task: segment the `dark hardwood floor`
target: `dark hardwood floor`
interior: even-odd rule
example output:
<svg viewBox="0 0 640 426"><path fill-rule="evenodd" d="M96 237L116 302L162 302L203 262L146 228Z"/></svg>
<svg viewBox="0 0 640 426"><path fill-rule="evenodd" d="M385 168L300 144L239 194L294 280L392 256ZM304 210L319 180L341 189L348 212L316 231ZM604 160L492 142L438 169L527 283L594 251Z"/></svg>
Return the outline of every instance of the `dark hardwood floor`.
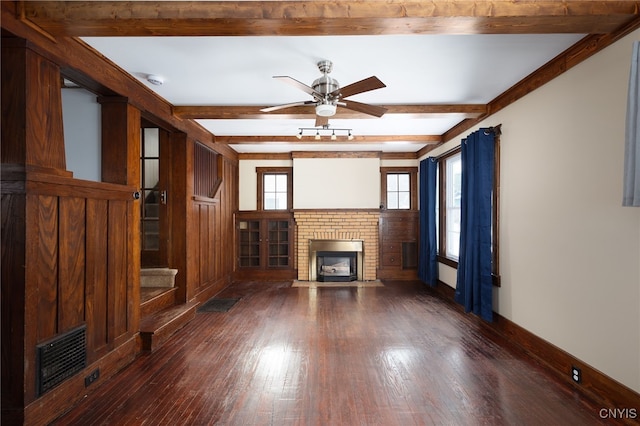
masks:
<svg viewBox="0 0 640 426"><path fill-rule="evenodd" d="M78 406L54 424L63 425L401 425L578 425L604 424L597 414L599 409L507 343L494 340L457 308L437 297L424 284L413 282L385 282L385 288L291 288L289 283L244 282L232 285L218 297L242 297L228 313L197 313L196 318L153 353L141 356L129 367L91 392Z"/></svg>

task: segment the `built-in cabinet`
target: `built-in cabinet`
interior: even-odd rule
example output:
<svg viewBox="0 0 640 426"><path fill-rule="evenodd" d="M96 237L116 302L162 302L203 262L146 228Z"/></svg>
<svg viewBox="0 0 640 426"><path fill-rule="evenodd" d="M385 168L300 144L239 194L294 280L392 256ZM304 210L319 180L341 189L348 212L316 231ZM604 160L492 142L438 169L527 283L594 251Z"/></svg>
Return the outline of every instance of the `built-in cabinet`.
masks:
<svg viewBox="0 0 640 426"><path fill-rule="evenodd" d="M417 279L417 274L419 223L418 211L412 210L401 211L397 210L391 211L387 210L381 213L379 220L379 237L380 257L378 273L378 279Z"/></svg>
<svg viewBox="0 0 640 426"><path fill-rule="evenodd" d="M295 274L293 253L294 253L294 224L292 215L287 212L239 212L236 216L236 237L237 261L236 278L243 279L266 279L273 280L294 278Z"/></svg>

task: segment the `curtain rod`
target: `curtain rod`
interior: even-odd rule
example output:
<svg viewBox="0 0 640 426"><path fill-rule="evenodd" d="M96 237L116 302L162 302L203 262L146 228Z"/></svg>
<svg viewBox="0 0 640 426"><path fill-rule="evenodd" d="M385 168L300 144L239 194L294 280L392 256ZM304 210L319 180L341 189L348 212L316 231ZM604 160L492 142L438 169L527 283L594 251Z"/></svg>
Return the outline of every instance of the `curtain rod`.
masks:
<svg viewBox="0 0 640 426"><path fill-rule="evenodd" d="M433 158L437 161L444 157L448 156L449 155L455 151L460 149L460 146L456 146L439 155L435 157L431 157ZM500 136L501 134L501 128L502 124L498 124L498 125L487 128L488 133L489 132L493 132L496 136Z"/></svg>
<svg viewBox="0 0 640 426"><path fill-rule="evenodd" d="M488 131L491 132L495 133L495 135L500 136L501 134L501 128L502 124L498 124L497 126L493 126L488 128Z"/></svg>

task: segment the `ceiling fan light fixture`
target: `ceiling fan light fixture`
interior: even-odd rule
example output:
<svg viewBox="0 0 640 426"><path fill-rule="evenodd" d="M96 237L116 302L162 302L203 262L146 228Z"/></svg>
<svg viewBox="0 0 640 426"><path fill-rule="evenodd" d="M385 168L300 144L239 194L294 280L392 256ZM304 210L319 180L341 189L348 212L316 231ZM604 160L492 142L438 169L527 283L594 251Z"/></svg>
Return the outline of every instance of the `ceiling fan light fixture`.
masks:
<svg viewBox="0 0 640 426"><path fill-rule="evenodd" d="M335 115L336 113L337 106L333 104L327 104L321 103L323 104L318 104L315 108L316 114L319 116L325 117L329 117Z"/></svg>

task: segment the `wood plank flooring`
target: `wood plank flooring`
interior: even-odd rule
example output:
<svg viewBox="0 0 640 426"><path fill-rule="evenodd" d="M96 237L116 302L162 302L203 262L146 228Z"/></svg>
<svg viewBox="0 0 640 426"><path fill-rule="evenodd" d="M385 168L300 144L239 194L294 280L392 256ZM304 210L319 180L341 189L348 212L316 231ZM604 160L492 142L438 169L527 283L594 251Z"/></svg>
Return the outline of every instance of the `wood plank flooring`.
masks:
<svg viewBox="0 0 640 426"><path fill-rule="evenodd" d="M273 283L246 282L235 284L223 291L220 297L242 297L228 313L201 313L155 352L141 356L129 367L91 392L77 407L53 424L62 425L409 425L581 425L604 424L597 414L599 409L518 351L486 335L464 314L450 304L438 298L424 284L413 282L385 282L382 288L291 288L291 282Z"/></svg>

